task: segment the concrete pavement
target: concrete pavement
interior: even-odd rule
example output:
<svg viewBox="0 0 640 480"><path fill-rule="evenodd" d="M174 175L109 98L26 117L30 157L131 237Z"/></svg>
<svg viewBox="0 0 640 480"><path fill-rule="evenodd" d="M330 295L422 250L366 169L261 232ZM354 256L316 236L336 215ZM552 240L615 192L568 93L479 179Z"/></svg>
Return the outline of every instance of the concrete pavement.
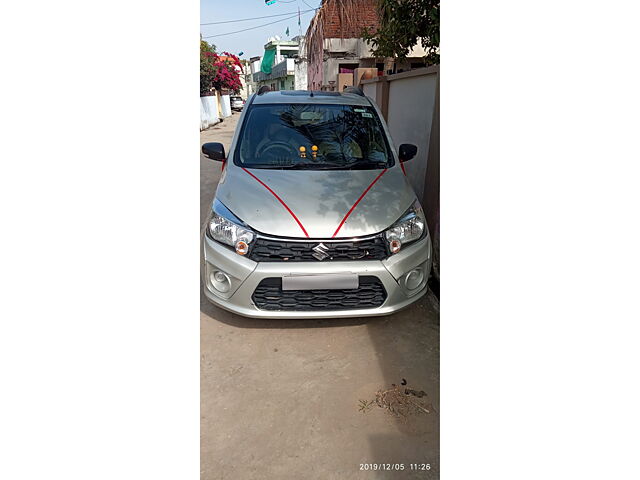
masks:
<svg viewBox="0 0 640 480"><path fill-rule="evenodd" d="M203 480L227 479L352 479L439 478L439 303L431 292L408 309L390 316L370 319L320 320L260 320L243 318L220 309L209 303L201 292L201 476ZM406 378L409 387L426 392L436 412L401 419L375 406L365 413L359 410L359 401L375 399L376 391L399 383ZM220 176L221 164L201 156L201 224L205 220ZM201 143L220 140L228 150L239 114L201 133ZM404 471L361 470L361 464L404 464ZM411 464L431 464L431 470L411 470Z"/></svg>

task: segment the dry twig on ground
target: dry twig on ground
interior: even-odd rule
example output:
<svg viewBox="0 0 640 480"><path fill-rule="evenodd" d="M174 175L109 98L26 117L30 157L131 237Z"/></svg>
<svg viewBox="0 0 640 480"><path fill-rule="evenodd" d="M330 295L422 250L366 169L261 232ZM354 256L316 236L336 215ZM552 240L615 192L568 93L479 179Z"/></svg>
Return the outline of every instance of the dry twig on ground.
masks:
<svg viewBox="0 0 640 480"><path fill-rule="evenodd" d="M394 384L390 389L378 391L374 400L368 402L364 400L360 400L360 411L365 412L370 409L374 402L379 407L387 410L396 417L407 417L411 415L422 414L420 413L428 414L432 412L433 408L431 404L425 404L420 398L427 396L426 392L422 391L418 391L408 388L403 388Z"/></svg>

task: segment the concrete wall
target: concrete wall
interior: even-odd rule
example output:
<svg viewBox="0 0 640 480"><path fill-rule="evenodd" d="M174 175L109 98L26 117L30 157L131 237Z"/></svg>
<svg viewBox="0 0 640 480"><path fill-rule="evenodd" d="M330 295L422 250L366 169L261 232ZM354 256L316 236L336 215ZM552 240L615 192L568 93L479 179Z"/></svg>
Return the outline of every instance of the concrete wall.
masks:
<svg viewBox="0 0 640 480"><path fill-rule="evenodd" d="M440 117L439 90L439 74L436 81L435 104L432 123L430 139L429 154L425 179L424 193L422 199L422 205L428 207L424 209L427 221L433 241L433 270L435 278L439 281L440 261L439 249L440 243L439 237L440 227L439 223L440 217L439 206L440 194L439 196L440 176L440 143L439 145L440 133L439 123Z"/></svg>
<svg viewBox="0 0 640 480"><path fill-rule="evenodd" d="M214 95L210 96L200 97L200 107L201 117L200 130L206 129L213 125L217 124L220 120L218 114L218 103L217 96Z"/></svg>
<svg viewBox="0 0 640 480"><path fill-rule="evenodd" d="M429 229L434 241L434 251L435 259L439 263L439 111L439 67L435 66L362 81L361 88L380 108L387 122L394 143L397 148L403 143L417 144L418 153L414 159L404 163L406 174L424 209ZM434 266L434 272L438 275L438 267Z"/></svg>
<svg viewBox="0 0 640 480"><path fill-rule="evenodd" d="M357 64L357 60L364 57L372 57L371 49L367 43L360 38L325 38L323 44L323 48L328 55L338 58L355 58Z"/></svg>
<svg viewBox="0 0 640 480"><path fill-rule="evenodd" d="M294 74L293 74L282 77L280 77L268 80L263 80L256 83L256 89L266 85L274 91L283 90L292 90L296 89L296 79Z"/></svg>
<svg viewBox="0 0 640 480"><path fill-rule="evenodd" d="M323 83L323 72L324 72L322 63L317 62L315 63L308 62L308 67L307 71L308 73L307 78L308 90L320 90Z"/></svg>
<svg viewBox="0 0 640 480"><path fill-rule="evenodd" d="M293 37L299 41L299 47L298 56L294 60L295 65L294 74L294 90L308 90L308 60L306 56L306 41L305 36Z"/></svg>
<svg viewBox="0 0 640 480"><path fill-rule="evenodd" d="M280 45L276 47L276 53L274 63L277 64L281 62L287 58L291 58L298 55L299 46L292 46L294 45L286 46L280 46Z"/></svg>
<svg viewBox="0 0 640 480"><path fill-rule="evenodd" d="M261 57L256 57L258 58L252 61L251 60L250 68L251 74L253 74L261 70L261 64L262 60Z"/></svg>
<svg viewBox="0 0 640 480"><path fill-rule="evenodd" d="M296 60L292 58L288 58L273 66L270 74L266 74L260 71L253 74L253 81L257 84L257 88L263 85L275 85L275 90L293 90L295 87L295 83L294 79L296 68ZM284 81L284 86L282 85L281 81Z"/></svg>
<svg viewBox="0 0 640 480"><path fill-rule="evenodd" d="M241 90L239 94L241 98L242 98L246 101L251 93L253 93L251 90L251 85L252 81L251 76L244 73L240 73ZM245 68L248 70L248 67Z"/></svg>
<svg viewBox="0 0 640 480"><path fill-rule="evenodd" d="M418 153L416 157L405 164L407 175L418 197L422 198L424 191L424 183L429 151L429 144L435 99L436 81L436 74L428 74L408 75L422 70L388 76L389 84L389 91L387 120L391 134L397 147L403 143L411 143L418 146Z"/></svg>
<svg viewBox="0 0 640 480"><path fill-rule="evenodd" d="M223 119L224 118L230 117L232 114L230 103L230 95L222 95L220 100L222 115Z"/></svg>
<svg viewBox="0 0 640 480"><path fill-rule="evenodd" d="M376 87L374 83L369 83L367 84L362 86L362 89L365 95L369 97L374 101L376 101ZM378 105L380 105L379 102Z"/></svg>
<svg viewBox="0 0 640 480"><path fill-rule="evenodd" d="M436 82L438 74L438 67L431 67L363 81L361 85L366 95L378 104L385 117L395 144L410 143L418 145L418 153L416 157L405 164L406 172L415 191L419 198L423 197L432 124L436 94Z"/></svg>
<svg viewBox="0 0 640 480"><path fill-rule="evenodd" d="M389 86L389 82L385 76L367 80L359 85L362 89L366 96L370 97L380 108L385 119L388 119L388 106Z"/></svg>
<svg viewBox="0 0 640 480"><path fill-rule="evenodd" d="M360 65L363 59L371 56L371 50L363 40L358 38L329 38L324 40L324 60L321 66L321 74L318 79L321 85L330 85L330 82L336 82L337 87L339 68L339 64L349 64Z"/></svg>
<svg viewBox="0 0 640 480"><path fill-rule="evenodd" d="M373 55L371 46L360 38L324 38L323 43L323 61L316 60L316 64L309 64L308 73L308 89L319 90L323 87L330 87L332 81L337 88L339 68L340 64L352 64L361 67L376 67L376 63L382 63L381 59L376 59ZM395 62L395 71L410 71L412 63L420 63L425 53L421 46L417 46L410 50L408 58L401 60L386 60L385 65L385 71L394 69Z"/></svg>
<svg viewBox="0 0 640 480"><path fill-rule="evenodd" d="M296 90L307 90L308 80L308 68L307 61L301 58L295 59L294 88Z"/></svg>

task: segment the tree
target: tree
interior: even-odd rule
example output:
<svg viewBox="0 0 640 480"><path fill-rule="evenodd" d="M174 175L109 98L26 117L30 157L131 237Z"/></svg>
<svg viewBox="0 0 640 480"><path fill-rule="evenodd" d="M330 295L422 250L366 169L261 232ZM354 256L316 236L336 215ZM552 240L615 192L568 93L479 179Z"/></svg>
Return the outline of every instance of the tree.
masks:
<svg viewBox="0 0 640 480"><path fill-rule="evenodd" d="M240 79L240 73L243 72L243 67L238 57L225 51L220 55L216 54L215 45L210 45L201 39L200 46L200 96L210 94L212 90L230 90L237 94L242 87Z"/></svg>
<svg viewBox="0 0 640 480"><path fill-rule="evenodd" d="M213 88L213 81L217 74L217 68L215 65L215 61L217 57L215 45L211 45L201 39L200 42L200 94L203 95L209 94Z"/></svg>
<svg viewBox="0 0 640 480"><path fill-rule="evenodd" d="M214 66L216 69L216 75L213 80L213 87L219 90L229 90L237 94L242 88L240 77L240 74L244 71L243 66L238 57L228 52L224 52L215 59Z"/></svg>
<svg viewBox="0 0 640 480"><path fill-rule="evenodd" d="M365 31L362 37L370 42L373 48L373 54L379 57L391 57L406 58L410 50L417 45L419 41L427 54L425 60L428 65L439 64L439 0L378 0L380 25L376 32Z"/></svg>

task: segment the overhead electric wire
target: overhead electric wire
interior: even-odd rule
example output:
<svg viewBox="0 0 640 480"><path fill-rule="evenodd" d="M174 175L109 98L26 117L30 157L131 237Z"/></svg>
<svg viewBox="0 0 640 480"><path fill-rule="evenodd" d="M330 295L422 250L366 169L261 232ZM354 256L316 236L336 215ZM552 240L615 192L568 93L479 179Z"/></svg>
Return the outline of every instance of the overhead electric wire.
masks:
<svg viewBox="0 0 640 480"><path fill-rule="evenodd" d="M254 20L258 19L275 17L289 15L294 15L292 14L298 15L298 12L287 12L289 13L284 13L272 15L257 17L242 19L226 21L215 22L201 23L200 26L205 26L209 25L220 24L240 22ZM300 14L306 13L317 9L312 7L308 10L301 11Z"/></svg>
<svg viewBox="0 0 640 480"><path fill-rule="evenodd" d="M304 4L308 6L308 7L313 9L316 10L320 8L320 6L318 7L313 7L310 5L304 0L302 0Z"/></svg>
<svg viewBox="0 0 640 480"><path fill-rule="evenodd" d="M280 22L292 19L293 18L298 17L297 11L296 14L289 17L272 22L240 30L236 31L223 33L214 35L205 36L201 37L204 39L228 35L232 34L239 33L259 28Z"/></svg>

